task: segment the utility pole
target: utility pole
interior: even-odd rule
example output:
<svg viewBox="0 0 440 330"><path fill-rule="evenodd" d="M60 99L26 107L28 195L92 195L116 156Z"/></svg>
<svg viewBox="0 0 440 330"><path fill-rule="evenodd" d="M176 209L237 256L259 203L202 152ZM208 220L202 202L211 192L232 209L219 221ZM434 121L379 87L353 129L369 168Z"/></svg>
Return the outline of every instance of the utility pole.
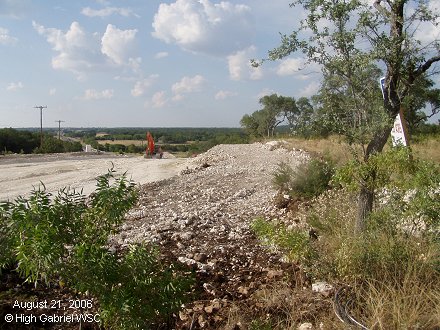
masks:
<svg viewBox="0 0 440 330"><path fill-rule="evenodd" d="M61 120L57 120L59 121L54 121L59 123L58 138L60 141L60 131L61 133L60 126L61 122L65 122Z"/></svg>
<svg viewBox="0 0 440 330"><path fill-rule="evenodd" d="M35 106L34 108L40 109L40 148L42 147L43 141L43 136L42 115L43 111L42 110L48 107L46 106Z"/></svg>

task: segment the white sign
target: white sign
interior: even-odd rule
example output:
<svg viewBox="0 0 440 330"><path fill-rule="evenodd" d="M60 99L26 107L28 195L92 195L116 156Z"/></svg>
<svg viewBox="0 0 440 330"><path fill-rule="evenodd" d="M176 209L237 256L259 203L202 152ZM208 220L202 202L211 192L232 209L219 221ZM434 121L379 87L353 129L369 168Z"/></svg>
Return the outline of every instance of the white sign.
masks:
<svg viewBox="0 0 440 330"><path fill-rule="evenodd" d="M397 146L399 145L403 146L407 146L407 142L405 133L405 129L403 125L402 119L403 119L401 115L402 111L400 111L397 115L394 121L393 127L391 131L391 134L393 146ZM380 85L383 96L384 99L385 97L385 91L384 93L385 86L385 77L380 78Z"/></svg>
<svg viewBox="0 0 440 330"><path fill-rule="evenodd" d="M393 146L397 146L399 145L403 146L407 146L407 143L404 131L403 122L402 124L402 120L400 113L396 116L393 127L391 131L391 134Z"/></svg>
<svg viewBox="0 0 440 330"><path fill-rule="evenodd" d="M383 97L385 100L384 87L385 89L384 83L385 85L385 77L382 77L380 80L381 91L382 91Z"/></svg>

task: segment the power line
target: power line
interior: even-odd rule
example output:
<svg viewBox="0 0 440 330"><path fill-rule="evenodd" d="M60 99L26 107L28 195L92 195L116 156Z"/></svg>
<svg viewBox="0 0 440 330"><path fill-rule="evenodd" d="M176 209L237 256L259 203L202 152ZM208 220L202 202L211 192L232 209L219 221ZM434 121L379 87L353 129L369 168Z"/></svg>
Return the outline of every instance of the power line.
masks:
<svg viewBox="0 0 440 330"><path fill-rule="evenodd" d="M42 116L43 109L47 108L47 106L35 106L34 108L40 109L40 148L42 147L43 141L43 126L42 122L43 114Z"/></svg>
<svg viewBox="0 0 440 330"><path fill-rule="evenodd" d="M61 122L65 122L66 121L58 120L54 122L58 122L59 123L58 136L59 141L60 139L60 135L61 129L60 128Z"/></svg>

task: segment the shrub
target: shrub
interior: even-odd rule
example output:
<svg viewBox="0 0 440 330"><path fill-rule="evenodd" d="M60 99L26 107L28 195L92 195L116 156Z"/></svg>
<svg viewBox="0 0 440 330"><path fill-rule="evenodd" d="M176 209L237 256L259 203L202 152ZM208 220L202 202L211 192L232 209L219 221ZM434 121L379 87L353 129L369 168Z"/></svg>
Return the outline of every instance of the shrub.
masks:
<svg viewBox="0 0 440 330"><path fill-rule="evenodd" d="M299 229L290 229L278 223L271 223L258 219L253 224L252 229L267 242L276 246L288 256L301 261L303 268L311 278L349 284L354 294L350 298L353 304L355 316L368 327L376 329L413 328L436 328L440 323L440 235L440 165L412 158L410 150L398 148L371 157L366 164L350 163L338 170L333 180L343 188L327 191L313 200L312 207L304 211L307 224L317 232L318 239L312 241ZM359 190L359 184L372 169L376 174L375 180L367 182L368 187L379 193L374 209L363 232L355 235L356 201L351 192ZM284 166L278 170L278 187L291 189L291 169Z"/></svg>
<svg viewBox="0 0 440 330"><path fill-rule="evenodd" d="M97 190L88 198L77 192L63 189L54 197L43 188L33 191L29 199L20 197L14 202L6 202L0 205L0 267L16 266L16 271L27 281L37 283L42 281L48 284L56 282L60 279L70 287L82 292L89 292L99 300L102 324L117 329L138 329L157 325L168 322L171 314L181 305L192 283L192 276L172 265L167 265L160 261L157 249L144 245L129 246L128 250L111 253L107 246L109 235L115 233L122 222L127 211L133 206L137 199L137 195L134 183L127 180L125 174L118 178L112 168L108 173L97 178Z"/></svg>
<svg viewBox="0 0 440 330"><path fill-rule="evenodd" d="M328 189L330 180L334 172L334 168L332 162L329 160L311 159L308 163L301 164L295 169L285 163L280 163L277 170L274 174L273 185L283 193L287 193L293 197L300 198L311 198L319 195L324 191Z"/></svg>
<svg viewBox="0 0 440 330"><path fill-rule="evenodd" d="M100 307L100 315L104 325L112 329L142 329L146 327L154 328L165 324L170 328L171 314L180 308L181 304L185 302L194 280L192 274L177 268L173 265L166 265L159 260L158 250L144 244L129 247L127 251L113 254L103 247L84 244L75 248L75 263L70 266L71 273L75 274L75 278L71 278L71 286L81 292L88 292L98 299Z"/></svg>
<svg viewBox="0 0 440 330"><path fill-rule="evenodd" d="M309 236L306 232L298 230L289 230L282 224L267 221L262 218L257 218L251 223L251 228L259 238L265 241L269 245L275 246L281 249L281 251L285 253L290 260L297 262L308 262L312 257L314 253L312 247L309 243Z"/></svg>

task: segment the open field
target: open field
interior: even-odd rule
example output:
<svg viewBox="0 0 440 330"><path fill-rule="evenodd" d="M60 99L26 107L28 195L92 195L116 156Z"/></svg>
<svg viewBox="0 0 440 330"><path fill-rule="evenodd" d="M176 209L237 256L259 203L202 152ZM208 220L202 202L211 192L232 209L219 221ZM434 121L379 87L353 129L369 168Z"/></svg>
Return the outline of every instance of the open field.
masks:
<svg viewBox="0 0 440 330"><path fill-rule="evenodd" d="M326 139L314 139L292 138L283 139L288 142L287 147L303 149L313 154L328 155L340 166L352 158L352 150L348 144L339 136L331 136ZM440 138L431 137L419 142L411 144L411 147L416 157L421 159L440 163L440 147L439 149ZM385 150L389 149L389 145L385 145ZM361 155L361 149L357 150Z"/></svg>
<svg viewBox="0 0 440 330"><path fill-rule="evenodd" d="M146 141L142 140L97 140L97 142L101 145L109 144L113 145L115 144L119 144L127 146L132 145L132 144L136 146L146 146Z"/></svg>
<svg viewBox="0 0 440 330"><path fill-rule="evenodd" d="M142 184L169 178L179 173L185 166L186 159L175 158L169 154L165 154L165 159L146 159L141 156L116 155L111 153L97 154L71 153L71 154L31 155L13 155L0 158L0 201L8 199L12 200L20 195L26 195L35 187L39 186L42 181L49 192L55 192L64 187L69 187L73 189L82 189L85 194L93 193L96 183L95 177L106 173L113 164L118 173L126 173L136 182Z"/></svg>

